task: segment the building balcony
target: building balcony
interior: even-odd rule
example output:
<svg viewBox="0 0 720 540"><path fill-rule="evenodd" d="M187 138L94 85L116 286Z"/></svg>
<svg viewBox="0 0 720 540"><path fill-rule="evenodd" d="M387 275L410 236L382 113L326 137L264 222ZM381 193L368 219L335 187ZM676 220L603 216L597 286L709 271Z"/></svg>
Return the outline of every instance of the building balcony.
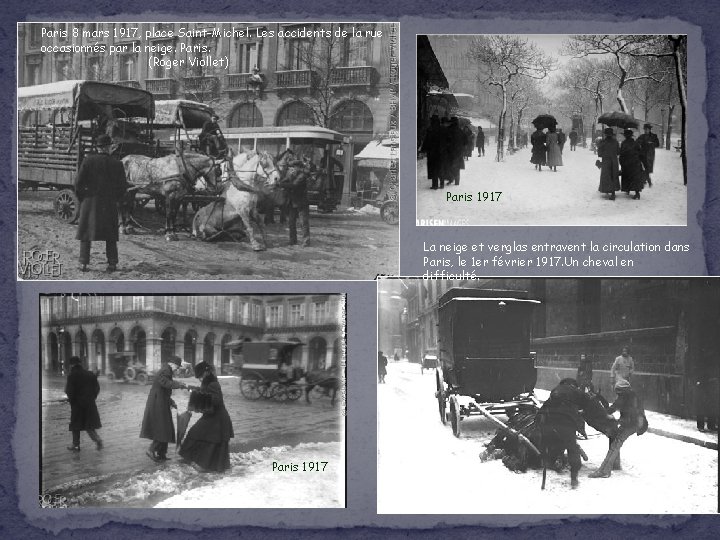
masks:
<svg viewBox="0 0 720 540"><path fill-rule="evenodd" d="M185 94L191 94L207 96L208 95L215 95L218 93L220 84L218 77L212 76L191 76L182 78L183 83L183 87Z"/></svg>
<svg viewBox="0 0 720 540"><path fill-rule="evenodd" d="M174 79L160 78L154 79L146 79L145 84L146 90L150 92L159 98L170 99L174 98L176 95L178 82Z"/></svg>
<svg viewBox="0 0 720 540"><path fill-rule="evenodd" d="M141 87L140 83L136 80L121 80L119 81L115 81L115 84L128 87L139 89L141 89Z"/></svg>
<svg viewBox="0 0 720 540"><path fill-rule="evenodd" d="M244 91L248 90L252 87L249 83L252 73L235 73L231 74L225 75L225 82L224 91Z"/></svg>
<svg viewBox="0 0 720 540"><path fill-rule="evenodd" d="M278 71L275 73L276 77L276 87L279 89L307 89L312 87L317 77L316 71L308 70L290 70L288 71Z"/></svg>
<svg viewBox="0 0 720 540"><path fill-rule="evenodd" d="M359 86L371 86L377 83L378 77L377 71L374 67L368 66L359 66L357 67L337 67L332 69L330 79L330 85L336 87Z"/></svg>

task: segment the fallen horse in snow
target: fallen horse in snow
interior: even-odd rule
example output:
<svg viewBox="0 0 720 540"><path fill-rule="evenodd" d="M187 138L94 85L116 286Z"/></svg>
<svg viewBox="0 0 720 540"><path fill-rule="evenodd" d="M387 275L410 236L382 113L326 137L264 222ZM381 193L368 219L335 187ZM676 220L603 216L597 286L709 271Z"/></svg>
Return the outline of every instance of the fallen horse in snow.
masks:
<svg viewBox="0 0 720 540"><path fill-rule="evenodd" d="M528 439L540 450L540 456L528 451L527 445L521 443L515 435L506 429L500 429L480 456L482 460L495 459L502 459L504 465L514 471L525 472L528 467L543 467L543 490L545 486L546 471L549 466L559 471L565 467L566 458L570 465L571 487L578 487L578 472L581 466L581 458L587 460L587 456L577 442L576 431L585 437L584 422L613 440L618 428L617 422L607 411L607 402L602 395L580 389L574 379L564 379L551 393L550 398L537 410L523 409L509 416L507 426Z"/></svg>

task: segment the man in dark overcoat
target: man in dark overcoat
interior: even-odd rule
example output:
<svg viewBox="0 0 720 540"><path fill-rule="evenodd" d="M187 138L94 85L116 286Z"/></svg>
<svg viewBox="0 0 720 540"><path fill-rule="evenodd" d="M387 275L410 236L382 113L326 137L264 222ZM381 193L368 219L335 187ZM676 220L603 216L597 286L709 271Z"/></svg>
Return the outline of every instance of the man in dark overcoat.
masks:
<svg viewBox="0 0 720 540"><path fill-rule="evenodd" d="M574 129L573 128L569 134L570 150L575 152L578 139L578 134L576 130Z"/></svg>
<svg viewBox="0 0 720 540"><path fill-rule="evenodd" d="M460 175L460 170L465 168L464 161L464 149L466 145L466 136L461 128L457 117L451 117L448 129L449 163L450 179L454 181L455 185L459 185Z"/></svg>
<svg viewBox="0 0 720 540"><path fill-rule="evenodd" d="M637 142L640 147L640 159L647 175L648 186L652 187L652 182L650 175L653 171L654 167L655 153L655 149L661 145L656 134L652 132L652 125L647 122L644 126L644 133L638 137Z"/></svg>
<svg viewBox="0 0 720 540"><path fill-rule="evenodd" d="M153 440L146 454L156 462L168 459L167 454L168 443L175 442L175 430L172 418L171 408L178 408L171 396L173 389L188 388L185 384L173 380L173 375L181 365L181 359L173 355L156 374L147 400L141 430L140 437Z"/></svg>
<svg viewBox="0 0 720 540"><path fill-rule="evenodd" d="M478 157L485 156L485 135L483 129L479 125L478 132L476 138L476 144L478 151Z"/></svg>
<svg viewBox="0 0 720 540"><path fill-rule="evenodd" d="M96 431L101 425L99 413L95 402L100 390L99 384L95 374L83 368L80 357L74 356L69 359L70 372L67 378L65 390L71 409L71 416L69 429L72 433L72 446L68 447L69 451L80 452L80 431L86 431L88 435L96 444L98 450L103 449L103 443Z"/></svg>
<svg viewBox="0 0 720 540"><path fill-rule="evenodd" d="M282 187L286 190L288 198L289 243L292 245L297 245L297 223L299 217L302 231L302 247L308 247L310 239L309 208L309 202L307 194L308 188L308 178L315 168L311 161L299 160L291 161L285 178L281 183Z"/></svg>
<svg viewBox="0 0 720 540"><path fill-rule="evenodd" d="M118 263L118 203L122 201L126 190L127 183L122 163L110 155L112 140L108 135L99 135L96 143L99 153L86 155L75 180L75 191L80 202L78 226L76 237L80 242L80 270L85 272L90 259L91 241L105 241L108 273L115 271Z"/></svg>
<svg viewBox="0 0 720 540"><path fill-rule="evenodd" d="M440 182L439 187L444 187L443 169L444 149L447 142L444 137L439 118L437 115L432 115L429 126L426 132L420 151L425 153L427 162L427 173L428 177L431 181L431 189L438 189L438 182Z"/></svg>

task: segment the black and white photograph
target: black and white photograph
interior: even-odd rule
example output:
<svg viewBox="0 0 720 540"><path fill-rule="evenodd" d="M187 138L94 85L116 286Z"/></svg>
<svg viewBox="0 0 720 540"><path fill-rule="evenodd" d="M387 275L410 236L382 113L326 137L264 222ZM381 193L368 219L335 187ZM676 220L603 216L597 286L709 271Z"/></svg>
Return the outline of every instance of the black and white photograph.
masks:
<svg viewBox="0 0 720 540"><path fill-rule="evenodd" d="M346 499L345 398L345 296L340 294L271 294L194 296L53 294L40 296L40 504L44 507L193 508L344 508Z"/></svg>
<svg viewBox="0 0 720 540"><path fill-rule="evenodd" d="M718 507L718 352L720 345L720 281L716 278L494 278L471 280L440 280L413 278L378 279L377 511L382 514L716 514Z"/></svg>
<svg viewBox="0 0 720 540"><path fill-rule="evenodd" d="M686 226L688 170L686 152L688 141L687 35L458 34L454 35L417 35L417 161L416 204L418 225Z"/></svg>
<svg viewBox="0 0 720 540"><path fill-rule="evenodd" d="M317 279L319 268L323 279L373 279L378 273L395 274L399 268L398 131L399 24L355 22L141 23L18 23L18 197L18 275L20 279L131 280Z"/></svg>

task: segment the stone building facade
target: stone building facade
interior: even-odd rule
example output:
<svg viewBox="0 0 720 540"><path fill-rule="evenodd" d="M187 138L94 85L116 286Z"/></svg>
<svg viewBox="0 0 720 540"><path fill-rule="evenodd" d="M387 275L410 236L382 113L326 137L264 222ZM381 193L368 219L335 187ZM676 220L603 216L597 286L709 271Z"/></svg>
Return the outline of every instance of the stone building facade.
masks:
<svg viewBox="0 0 720 540"><path fill-rule="evenodd" d="M42 295L41 300L41 359L44 372L61 376L67 369L67 360L74 355L79 356L89 369L106 375L110 370L111 358L118 353L130 354L150 371L158 369L163 361L174 354L192 365L204 360L224 370L231 361L231 349L225 346L231 341L284 340L299 341L306 345L299 348L294 363L306 369L320 369L341 363L344 353L344 297L340 295L299 295L205 296L183 295L174 296L92 295Z"/></svg>
<svg viewBox="0 0 720 540"><path fill-rule="evenodd" d="M594 361L594 385L607 397L612 397L608 370L624 346L629 346L636 365L633 386L639 390L648 409L684 416L692 416L695 384L699 378L717 377L717 352L720 348L720 279L606 279L594 278L572 279L509 279L452 280L404 280L408 287L404 294L407 303L408 319L406 331L411 360L418 361L424 350L437 347L437 306L439 297L453 286L529 291L532 298L542 301L533 314L532 348L537 354L539 388L551 389L563 377L575 377L581 352Z"/></svg>
<svg viewBox="0 0 720 540"><path fill-rule="evenodd" d="M353 138L355 154L375 137L396 128L398 91L398 25L388 23L25 23L19 26L18 85L27 86L69 79L85 79L105 81L146 89L162 100L182 98L207 103L219 114L221 127L248 127L302 125L312 124L334 129ZM104 54L87 49L97 44L104 46ZM195 56L205 65L189 62Z"/></svg>

